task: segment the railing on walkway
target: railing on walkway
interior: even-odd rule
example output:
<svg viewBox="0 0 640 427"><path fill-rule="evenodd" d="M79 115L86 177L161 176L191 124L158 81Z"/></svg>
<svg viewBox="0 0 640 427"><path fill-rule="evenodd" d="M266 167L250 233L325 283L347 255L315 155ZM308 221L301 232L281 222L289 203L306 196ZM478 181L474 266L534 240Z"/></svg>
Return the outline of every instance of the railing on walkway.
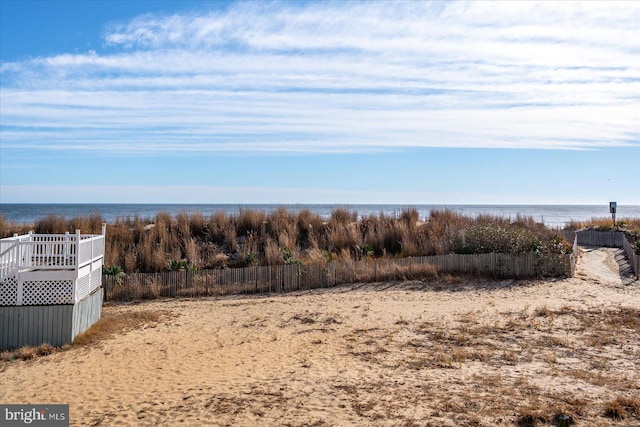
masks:
<svg viewBox="0 0 640 427"><path fill-rule="evenodd" d="M626 237L623 240L623 248L628 258L632 268L636 277L640 279L640 254L636 254L636 248L632 246Z"/></svg>

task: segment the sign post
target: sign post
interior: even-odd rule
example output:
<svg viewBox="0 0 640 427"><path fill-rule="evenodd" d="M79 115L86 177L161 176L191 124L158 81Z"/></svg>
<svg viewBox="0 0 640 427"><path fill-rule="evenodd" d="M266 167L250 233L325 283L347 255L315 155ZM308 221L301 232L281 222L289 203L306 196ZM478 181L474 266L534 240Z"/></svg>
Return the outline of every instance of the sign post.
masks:
<svg viewBox="0 0 640 427"><path fill-rule="evenodd" d="M610 202L609 204L610 210L611 216L612 214L612 218L614 229L615 227L616 211L617 207L617 203L615 202Z"/></svg>

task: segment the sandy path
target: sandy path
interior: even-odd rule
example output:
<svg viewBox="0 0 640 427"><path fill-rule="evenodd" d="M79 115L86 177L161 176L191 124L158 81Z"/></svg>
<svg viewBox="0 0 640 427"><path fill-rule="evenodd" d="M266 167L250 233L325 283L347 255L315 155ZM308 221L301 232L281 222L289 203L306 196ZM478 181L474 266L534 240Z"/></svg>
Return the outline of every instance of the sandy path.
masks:
<svg viewBox="0 0 640 427"><path fill-rule="evenodd" d="M583 254L580 273L585 276L588 280L593 280L605 284L619 285L623 283L618 270L618 265L615 259L615 254L620 250L612 248L598 248L590 247L588 248L583 248Z"/></svg>
<svg viewBox="0 0 640 427"><path fill-rule="evenodd" d="M512 425L518 414L537 402L545 408L559 400L558 394L591 395L595 405L621 387L638 394L640 375L635 364L640 356L640 344L633 334L623 343L601 347L596 354L587 347L571 322L560 315L533 314L535 310L585 311L640 307L640 282L623 284L615 258L618 250L586 248L579 259L576 277L564 280L455 283L420 283L360 285L282 295L217 299L163 300L107 307L108 311L159 310L171 312L174 316L154 327L141 328L112 338L96 346L74 349L27 362L11 362L0 373L0 403L71 403L71 425ZM594 384L592 379L565 376L572 369L615 377L605 384ZM585 409L581 425L608 425L595 409ZM454 351L483 351L479 356L464 356L458 365L448 361ZM470 340L459 336L460 326L486 331ZM528 343L540 339L562 343L542 350ZM455 329L458 343L445 348L447 341L433 334L432 330L446 337ZM502 333L513 333L513 343L500 339ZM443 352L442 366L433 357ZM577 356L568 348L582 348Z"/></svg>

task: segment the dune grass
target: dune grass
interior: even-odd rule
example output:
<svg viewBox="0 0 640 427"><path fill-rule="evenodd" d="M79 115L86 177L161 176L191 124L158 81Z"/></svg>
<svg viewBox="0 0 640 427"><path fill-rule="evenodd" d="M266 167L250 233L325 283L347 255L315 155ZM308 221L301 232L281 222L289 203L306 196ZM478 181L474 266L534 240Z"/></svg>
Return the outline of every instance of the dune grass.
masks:
<svg viewBox="0 0 640 427"><path fill-rule="evenodd" d="M565 227L565 229L572 230L591 229L599 231L623 231L630 234L640 235L640 218L617 218L615 227L611 217L601 217L599 218L592 218L586 221L570 221Z"/></svg>
<svg viewBox="0 0 640 427"><path fill-rule="evenodd" d="M373 257L396 257L438 255L452 253L483 253L496 252L516 254L533 251L540 253L568 253L570 249L558 232L547 228L529 217L518 217L512 220L495 216L483 215L473 218L449 210L431 211L428 218L421 218L415 209L407 208L395 215L380 214L359 217L357 212L344 209L335 209L327 219L306 209L294 212L282 208L267 212L245 209L231 215L221 211L209 215L180 213L174 217L164 211L151 218L135 216L118 218L108 226L106 246L106 266L119 266L126 272L156 272L174 268L192 268L201 269L296 263L309 263L339 260L347 261ZM0 217L0 236L4 237L33 230L37 233L60 233L80 229L86 233L99 233L104 219L97 215L67 219L52 214L33 224L11 224Z"/></svg>

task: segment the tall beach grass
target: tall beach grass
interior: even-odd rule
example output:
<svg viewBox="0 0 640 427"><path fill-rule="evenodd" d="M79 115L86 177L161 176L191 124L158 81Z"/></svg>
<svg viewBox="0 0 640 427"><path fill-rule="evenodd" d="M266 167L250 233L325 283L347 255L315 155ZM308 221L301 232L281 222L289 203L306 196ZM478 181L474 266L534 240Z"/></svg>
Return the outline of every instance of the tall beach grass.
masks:
<svg viewBox="0 0 640 427"><path fill-rule="evenodd" d="M396 257L438 255L453 253L485 253L496 252L518 254L527 252L550 253L567 253L571 250L557 230L550 229L530 217L519 216L514 219L483 215L474 218L448 210L434 210L425 218L421 218L417 210L408 207L395 215L381 214L360 217L356 211L336 208L327 219L307 209L294 212L281 208L267 213L258 210L242 209L233 214L217 211L208 216L197 213L180 213L174 216L162 211L154 217L127 216L118 218L107 226L106 266L120 266L126 272L156 272L174 268L190 268L201 269L296 263L314 263L335 260L348 261L374 257ZM99 214L67 219L61 216L49 215L33 224L19 224L7 222L0 215L0 236L5 237L16 233L22 234L32 230L37 233L60 233L81 229L83 233L100 233L103 220Z"/></svg>

